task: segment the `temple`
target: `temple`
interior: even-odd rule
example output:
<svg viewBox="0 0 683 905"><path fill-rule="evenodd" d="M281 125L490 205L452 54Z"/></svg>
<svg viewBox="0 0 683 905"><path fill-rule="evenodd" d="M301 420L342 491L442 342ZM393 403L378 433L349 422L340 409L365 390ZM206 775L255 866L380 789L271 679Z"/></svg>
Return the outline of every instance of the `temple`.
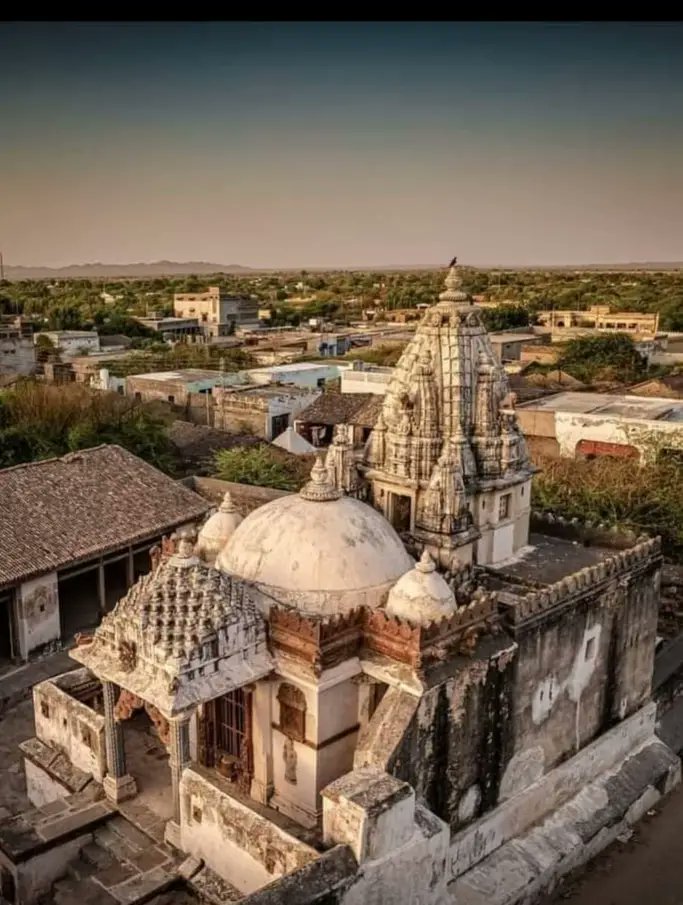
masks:
<svg viewBox="0 0 683 905"><path fill-rule="evenodd" d="M438 302L425 315L399 361L388 386L382 410L367 443L356 483L342 469L340 487L357 490L367 484L367 499L381 511L403 537L419 549L427 549L446 570L454 562L488 564L505 560L527 543L530 509L530 488L533 471L514 411L514 397L508 389L506 376L494 353L479 310L462 290L456 266L452 266ZM334 445L327 456L340 483L339 452Z"/></svg>
<svg viewBox="0 0 683 905"><path fill-rule="evenodd" d="M457 266L451 268L441 297L426 313L397 368L367 445L357 450L344 425L300 492L283 495L243 516L228 496L203 525L182 529L153 550L150 570L70 653L79 667L34 687L36 735L22 744L31 809L0 826L0 876L4 898L22 905L43 900L118 903L278 903L470 905L527 902L625 830L680 780L680 761L657 736L651 690L662 558L658 538L591 543L579 536L563 537L530 531L530 485L533 474L504 374L496 362L478 312L461 288Z"/></svg>

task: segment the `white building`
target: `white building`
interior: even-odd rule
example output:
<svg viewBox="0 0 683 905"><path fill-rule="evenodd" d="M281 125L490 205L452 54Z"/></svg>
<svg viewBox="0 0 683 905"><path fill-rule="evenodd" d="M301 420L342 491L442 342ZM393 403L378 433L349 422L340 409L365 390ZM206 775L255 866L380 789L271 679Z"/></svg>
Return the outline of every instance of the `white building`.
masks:
<svg viewBox="0 0 683 905"><path fill-rule="evenodd" d="M98 333L93 331L60 330L62 331L44 331L34 334L34 342L38 342L38 337L45 336L50 340L54 347L60 351L64 357L74 357L100 351L100 342Z"/></svg>
<svg viewBox="0 0 683 905"><path fill-rule="evenodd" d="M639 458L644 461L656 461L660 456L666 457L673 451L683 451L683 400L598 393L564 392L520 405L517 409L519 422L532 450L547 455L573 458L579 456L591 458L604 455L621 458Z"/></svg>

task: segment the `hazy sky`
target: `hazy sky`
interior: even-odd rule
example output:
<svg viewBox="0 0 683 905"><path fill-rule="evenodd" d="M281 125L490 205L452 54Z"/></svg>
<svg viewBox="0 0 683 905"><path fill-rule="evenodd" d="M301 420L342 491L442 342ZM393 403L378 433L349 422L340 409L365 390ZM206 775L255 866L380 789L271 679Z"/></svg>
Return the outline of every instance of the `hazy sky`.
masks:
<svg viewBox="0 0 683 905"><path fill-rule="evenodd" d="M683 24L651 23L407 23L0 23L0 246L7 264L59 265L97 261L201 260L254 266L285 267L446 263L453 254L472 264L572 263L683 260Z"/></svg>

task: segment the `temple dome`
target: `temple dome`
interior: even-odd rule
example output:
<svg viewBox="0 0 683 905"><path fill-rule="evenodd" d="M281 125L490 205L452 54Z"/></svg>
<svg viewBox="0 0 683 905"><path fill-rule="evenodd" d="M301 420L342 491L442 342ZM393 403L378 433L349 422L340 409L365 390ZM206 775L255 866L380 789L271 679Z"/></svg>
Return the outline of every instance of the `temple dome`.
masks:
<svg viewBox="0 0 683 905"><path fill-rule="evenodd" d="M413 569L402 576L396 583L389 593L386 608L387 613L413 623L425 625L434 621L438 621L455 613L457 606L453 592L444 579L437 571L429 552L425 549L420 560Z"/></svg>
<svg viewBox="0 0 683 905"><path fill-rule="evenodd" d="M319 459L313 469L309 483L298 493L279 498L257 509L244 519L217 558L216 565L221 570L255 584L273 601L294 606L305 612L327 614L345 612L360 605L378 606L384 602L389 588L414 564L389 521L371 507L336 490L325 467Z"/></svg>
<svg viewBox="0 0 683 905"><path fill-rule="evenodd" d="M205 523L200 530L196 547L196 553L206 562L213 565L216 557L225 545L235 530L243 520L243 516L239 512L232 499L230 493L226 492L220 507Z"/></svg>

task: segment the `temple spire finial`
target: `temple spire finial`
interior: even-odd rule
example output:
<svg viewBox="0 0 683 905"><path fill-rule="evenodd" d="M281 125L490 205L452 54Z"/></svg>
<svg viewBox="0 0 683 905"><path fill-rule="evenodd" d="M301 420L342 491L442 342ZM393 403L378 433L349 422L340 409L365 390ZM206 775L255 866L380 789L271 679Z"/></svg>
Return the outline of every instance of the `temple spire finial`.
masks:
<svg viewBox="0 0 683 905"><path fill-rule="evenodd" d="M342 495L340 491L335 487L330 477L329 471L324 462L323 454L319 453L311 471L310 479L300 491L300 496L304 499L311 501L318 502L330 501L339 499Z"/></svg>
<svg viewBox="0 0 683 905"><path fill-rule="evenodd" d="M462 290L462 280L457 262L457 256L454 256L449 264L449 270L444 282L446 287L445 291L441 293L439 297L441 301L462 303L467 300L467 295Z"/></svg>

